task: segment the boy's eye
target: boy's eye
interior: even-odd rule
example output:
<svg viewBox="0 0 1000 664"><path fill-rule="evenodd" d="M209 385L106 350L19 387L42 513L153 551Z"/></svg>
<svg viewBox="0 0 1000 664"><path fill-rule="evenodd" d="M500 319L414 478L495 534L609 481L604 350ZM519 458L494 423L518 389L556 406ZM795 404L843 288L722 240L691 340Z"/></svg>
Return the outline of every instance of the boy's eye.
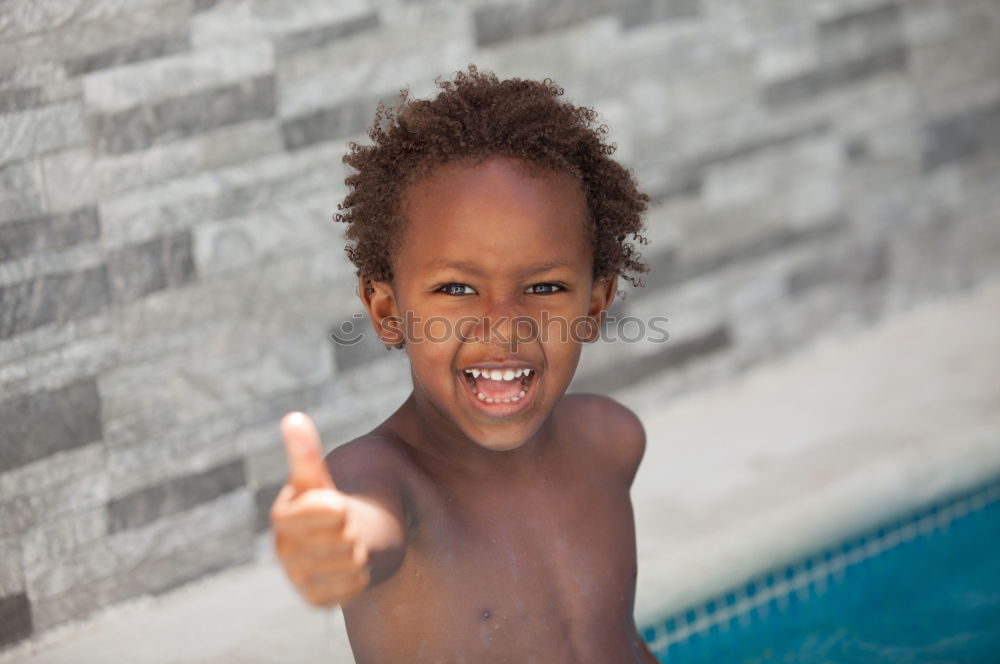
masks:
<svg viewBox="0 0 1000 664"><path fill-rule="evenodd" d="M437 290L440 292L451 295L465 295L474 294L474 290L467 285L458 283L451 283L445 285Z"/></svg>
<svg viewBox="0 0 1000 664"><path fill-rule="evenodd" d="M526 292L533 294L543 295L552 294L560 290L564 290L563 286L553 283L542 283L540 284L535 284L529 287Z"/></svg>

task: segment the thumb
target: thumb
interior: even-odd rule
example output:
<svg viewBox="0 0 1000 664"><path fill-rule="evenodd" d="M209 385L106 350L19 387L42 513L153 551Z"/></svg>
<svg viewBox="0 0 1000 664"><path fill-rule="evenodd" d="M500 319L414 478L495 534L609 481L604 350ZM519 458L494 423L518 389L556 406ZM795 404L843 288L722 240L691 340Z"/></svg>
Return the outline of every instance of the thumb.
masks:
<svg viewBox="0 0 1000 664"><path fill-rule="evenodd" d="M292 412L285 415L281 422L281 429L290 469L289 483L300 493L311 489L331 489L335 488L324 461L319 435L311 418L300 412Z"/></svg>

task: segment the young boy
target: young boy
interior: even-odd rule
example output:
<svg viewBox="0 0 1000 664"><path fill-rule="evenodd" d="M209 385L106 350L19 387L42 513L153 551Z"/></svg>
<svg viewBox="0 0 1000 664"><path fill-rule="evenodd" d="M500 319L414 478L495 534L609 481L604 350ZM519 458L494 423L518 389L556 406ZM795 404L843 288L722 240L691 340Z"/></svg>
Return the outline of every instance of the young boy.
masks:
<svg viewBox="0 0 1000 664"><path fill-rule="evenodd" d="M315 426L303 413L288 413L281 424L292 473L270 511L277 553L291 582L315 606L341 605L357 664L456 662L613 664L657 662L638 634L632 617L637 563L629 489L645 447L644 427L630 410L603 395L566 394L584 343L598 339L600 323L617 291L617 276L649 271L626 236L644 243L642 217L648 202L629 172L615 162L591 111L560 101L561 90L550 81L503 80L472 67L446 82L435 100L403 100L395 110L379 109L367 147L352 143L344 161L355 169L338 220L348 223L348 254L358 269L360 295L384 344L407 348L414 391L388 419L366 435L335 448L324 460Z"/></svg>

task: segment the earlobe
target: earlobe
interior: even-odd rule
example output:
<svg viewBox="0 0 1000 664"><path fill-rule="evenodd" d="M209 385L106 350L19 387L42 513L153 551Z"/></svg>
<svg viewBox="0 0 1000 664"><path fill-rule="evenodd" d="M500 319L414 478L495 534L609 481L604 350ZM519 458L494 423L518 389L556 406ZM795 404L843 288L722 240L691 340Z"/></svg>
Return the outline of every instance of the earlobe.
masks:
<svg viewBox="0 0 1000 664"><path fill-rule="evenodd" d="M399 316L394 294L390 283L386 281L374 281L361 276L358 282L358 294L370 316L377 335L382 343L388 346L402 346L405 336Z"/></svg>

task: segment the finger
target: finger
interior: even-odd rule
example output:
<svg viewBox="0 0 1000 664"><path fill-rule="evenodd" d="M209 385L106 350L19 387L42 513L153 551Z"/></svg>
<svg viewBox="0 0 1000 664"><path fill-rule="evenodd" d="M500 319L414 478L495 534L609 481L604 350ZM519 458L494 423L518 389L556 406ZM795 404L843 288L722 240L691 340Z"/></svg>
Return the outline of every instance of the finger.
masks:
<svg viewBox="0 0 1000 664"><path fill-rule="evenodd" d="M329 606L346 602L357 596L366 589L369 584L369 574L365 571L348 577L335 578L328 580L317 578L313 584L311 578L308 586L302 588L302 593L310 604L317 606Z"/></svg>
<svg viewBox="0 0 1000 664"><path fill-rule="evenodd" d="M319 435L311 418L300 412L292 412L285 415L281 422L281 430L290 468L290 482L299 492L315 488L335 488L324 461Z"/></svg>
<svg viewBox="0 0 1000 664"><path fill-rule="evenodd" d="M299 550L292 554L280 558L282 565L289 569L295 569L308 570L312 572L337 573L343 574L352 573L362 569L365 565L359 565L357 557L349 550L340 550L334 553L320 556L314 548L310 547L304 550Z"/></svg>
<svg viewBox="0 0 1000 664"><path fill-rule="evenodd" d="M299 560L312 561L320 561L328 559L347 560L351 558L354 544L338 536L330 536L329 529L315 529L307 531L300 531L293 529L283 528L275 531L274 537L275 551L278 557L288 564L296 564Z"/></svg>
<svg viewBox="0 0 1000 664"><path fill-rule="evenodd" d="M297 490L290 484L285 486L279 494L279 498L284 494L285 498L276 501L271 510L272 525L276 530L305 531L320 528L328 530L339 529L346 520L347 508L345 496L335 490L325 489L311 489L287 499L287 496Z"/></svg>

